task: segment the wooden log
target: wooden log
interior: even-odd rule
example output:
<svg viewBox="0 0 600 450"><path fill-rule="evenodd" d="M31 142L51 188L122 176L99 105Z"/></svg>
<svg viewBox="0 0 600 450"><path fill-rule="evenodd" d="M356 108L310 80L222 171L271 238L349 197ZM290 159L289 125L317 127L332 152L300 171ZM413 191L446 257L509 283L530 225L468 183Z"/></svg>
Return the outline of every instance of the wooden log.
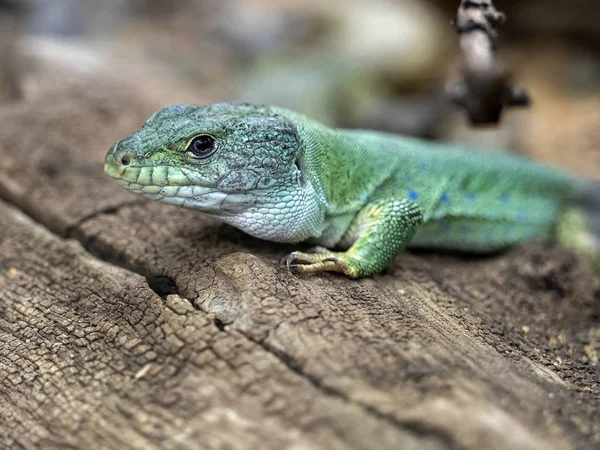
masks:
<svg viewBox="0 0 600 450"><path fill-rule="evenodd" d="M278 268L278 259L293 248L255 239L192 211L141 201L111 183L101 171L104 154L113 141L133 131L157 105L150 105L119 86L91 79L73 84L45 79L47 86L26 103L0 113L0 197L14 206L0 206L0 446L28 448L89 447L99 444L106 448L275 448L576 449L600 446L600 330L600 280L571 253L542 244L530 244L490 258L474 259L443 255L403 254L385 275L355 282L336 275L298 277Z"/></svg>

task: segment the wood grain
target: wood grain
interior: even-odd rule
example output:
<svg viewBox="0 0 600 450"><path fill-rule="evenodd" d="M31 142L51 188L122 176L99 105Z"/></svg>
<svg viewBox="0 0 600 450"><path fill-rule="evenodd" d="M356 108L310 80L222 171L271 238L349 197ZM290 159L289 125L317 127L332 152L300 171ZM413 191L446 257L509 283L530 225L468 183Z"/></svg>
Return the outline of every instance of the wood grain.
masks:
<svg viewBox="0 0 600 450"><path fill-rule="evenodd" d="M585 449L600 445L600 280L571 253L538 242L486 259L414 253L402 254L386 275L355 282L336 275L297 277L279 268L277 261L293 248L258 240L192 211L141 201L111 183L102 172L102 158L112 142L135 130L155 107L118 85L91 79L72 83L45 81L46 85L16 107L0 111L0 281L0 443L9 448L247 448Z"/></svg>

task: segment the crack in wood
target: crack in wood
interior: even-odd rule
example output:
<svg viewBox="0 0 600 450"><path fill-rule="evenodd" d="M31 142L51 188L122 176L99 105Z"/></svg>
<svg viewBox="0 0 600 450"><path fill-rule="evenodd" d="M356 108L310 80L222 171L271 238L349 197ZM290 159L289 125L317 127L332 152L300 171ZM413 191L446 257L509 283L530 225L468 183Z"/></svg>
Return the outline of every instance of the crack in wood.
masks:
<svg viewBox="0 0 600 450"><path fill-rule="evenodd" d="M384 413L369 405L355 400L348 396L344 392L323 384L322 380L303 370L302 365L292 356L281 351L275 348L264 340L255 339L249 334L240 331L242 335L276 358L292 372L306 380L314 387L327 396L334 397L360 408L367 414L377 419L385 422L392 427L415 434L419 437L438 440L441 445L448 449L456 449L458 448L454 439L445 431L433 426L417 421L399 420L392 415Z"/></svg>
<svg viewBox="0 0 600 450"><path fill-rule="evenodd" d="M68 227L64 232L59 234L68 239L73 238L74 233L75 233L86 223L91 220L95 219L103 215L114 215L119 213L122 209L134 206L146 204L148 202L143 199L139 200L135 200L131 201L123 202L119 204L95 211L87 215L80 219L74 224Z"/></svg>

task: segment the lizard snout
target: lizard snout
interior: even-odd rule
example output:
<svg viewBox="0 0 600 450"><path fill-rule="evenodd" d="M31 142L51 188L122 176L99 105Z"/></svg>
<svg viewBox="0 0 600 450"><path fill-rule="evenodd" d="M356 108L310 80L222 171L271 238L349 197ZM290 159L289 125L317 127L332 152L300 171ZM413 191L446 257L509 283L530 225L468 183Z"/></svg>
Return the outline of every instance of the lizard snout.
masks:
<svg viewBox="0 0 600 450"><path fill-rule="evenodd" d="M123 147L119 148L119 144L118 142L112 146L106 156L104 169L106 174L114 178L121 178L126 168L134 162L135 154Z"/></svg>

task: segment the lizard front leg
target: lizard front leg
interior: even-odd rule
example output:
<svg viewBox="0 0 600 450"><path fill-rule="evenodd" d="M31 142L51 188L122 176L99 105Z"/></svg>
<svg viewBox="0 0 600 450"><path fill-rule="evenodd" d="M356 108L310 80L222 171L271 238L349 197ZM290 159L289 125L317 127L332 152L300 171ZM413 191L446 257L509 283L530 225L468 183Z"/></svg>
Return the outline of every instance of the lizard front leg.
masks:
<svg viewBox="0 0 600 450"><path fill-rule="evenodd" d="M375 201L365 206L354 219L342 240L354 240L353 244L346 252L336 252L320 249L318 253L310 253L294 252L286 256L282 261L289 269L299 273L307 273L327 271L340 272L351 278L370 276L380 272L386 268L400 251L404 249L413 236L422 220L422 214L420 208L414 203L407 200L388 199Z"/></svg>

